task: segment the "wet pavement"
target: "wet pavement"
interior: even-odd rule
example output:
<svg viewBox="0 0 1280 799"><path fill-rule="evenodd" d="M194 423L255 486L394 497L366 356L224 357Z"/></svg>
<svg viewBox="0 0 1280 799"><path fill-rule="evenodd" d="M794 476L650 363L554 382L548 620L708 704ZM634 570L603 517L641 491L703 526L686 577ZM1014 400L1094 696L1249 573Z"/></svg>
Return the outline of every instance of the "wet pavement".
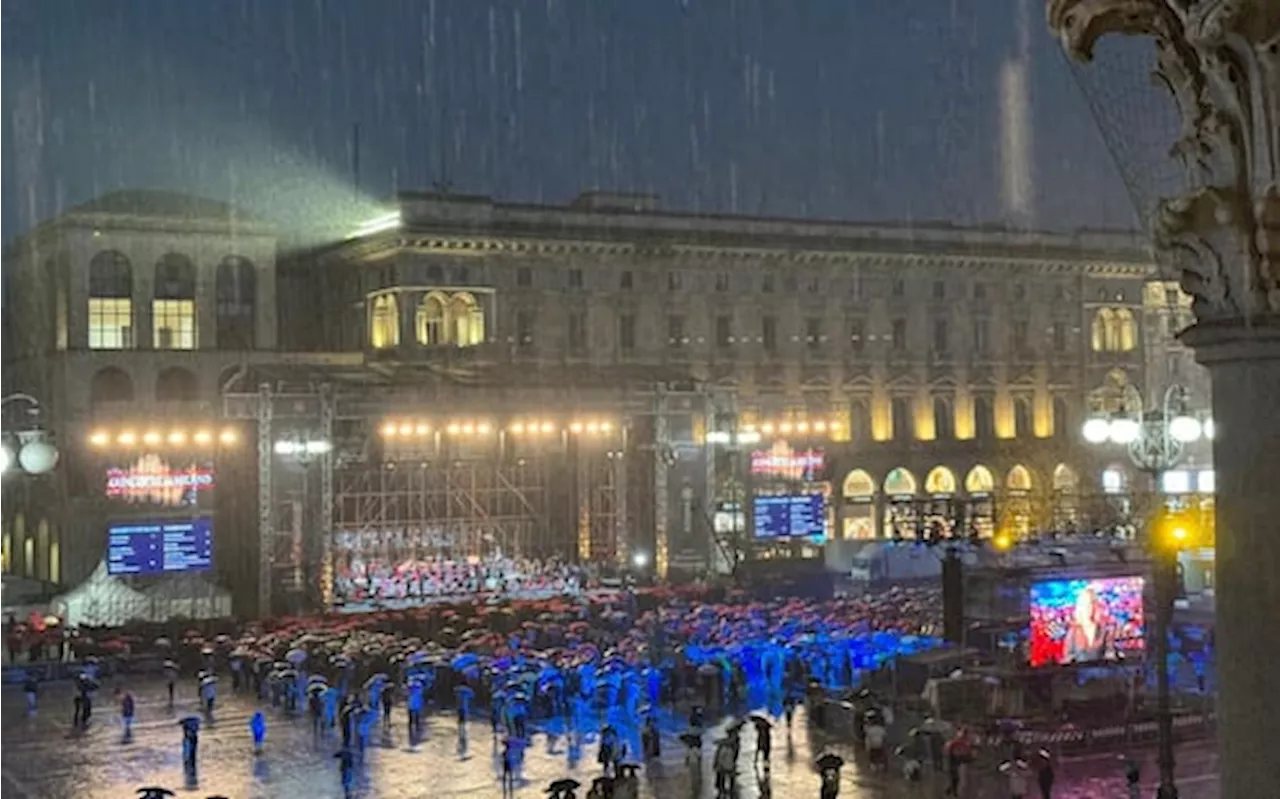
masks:
<svg viewBox="0 0 1280 799"><path fill-rule="evenodd" d="M138 706L132 739L125 743L117 705L108 686L100 693L88 731L71 734L72 695L69 684L43 686L40 711L28 718L20 691L4 689L0 765L5 799L20 797L101 799L133 796L140 785L160 785L189 796L341 798L337 761L338 737L315 739L306 720L269 709L265 753L255 757L247 723L256 706L248 697L221 693L214 724L201 727L197 781L190 785L182 771L178 719L197 710L193 682L180 683L178 707L170 710L162 682L130 683ZM469 722L463 739L451 714L430 717L424 740L409 743L403 709L397 708L390 731L375 728L355 792L361 797L499 797L499 745L486 722ZM819 780L812 766L815 753L832 750L851 761L843 771L842 797L849 799L888 799L941 796L940 784L909 785L894 773L870 773L861 757L806 726L801 709L789 734L781 721L773 732L773 759L767 775L752 768L755 740L751 725L744 726L738 795L743 799L817 797ZM550 781L569 775L587 785L599 772L596 762L598 726L572 737L558 724L538 725L525 755L515 797L543 796ZM710 746L714 733L706 735L701 780L694 780L678 736L682 721L663 718L662 758L642 769L641 797L709 797L714 794ZM1117 754L1064 761L1054 796L1066 799L1125 797ZM1216 757L1210 744L1181 749L1182 799L1216 799ZM973 797L1007 797L1007 787L994 776L977 774L968 794ZM1155 778L1154 766L1146 765L1144 783ZM630 751L638 751L638 734L628 740Z"/></svg>

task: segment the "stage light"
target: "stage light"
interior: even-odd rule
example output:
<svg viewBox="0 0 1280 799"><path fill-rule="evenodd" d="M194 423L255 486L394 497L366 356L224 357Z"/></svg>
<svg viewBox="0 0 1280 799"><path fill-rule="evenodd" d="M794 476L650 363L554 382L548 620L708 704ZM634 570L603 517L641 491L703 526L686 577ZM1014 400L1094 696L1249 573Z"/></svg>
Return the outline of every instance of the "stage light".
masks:
<svg viewBox="0 0 1280 799"><path fill-rule="evenodd" d="M408 424L400 424L398 428L398 434L402 436L407 436L411 435L414 431L413 425Z"/></svg>
<svg viewBox="0 0 1280 799"><path fill-rule="evenodd" d="M219 436L219 442L225 445L230 445L236 443L237 439L237 432L233 429L224 429Z"/></svg>
<svg viewBox="0 0 1280 799"><path fill-rule="evenodd" d="M117 443L123 446L134 446L137 442L137 437L135 433L131 431L125 431L120 433L117 439Z"/></svg>
<svg viewBox="0 0 1280 799"><path fill-rule="evenodd" d="M611 432L613 428L612 422L605 421L600 424L600 428L602 432L607 433Z"/></svg>
<svg viewBox="0 0 1280 799"><path fill-rule="evenodd" d="M827 428L827 424L823 421L816 421L813 425L814 430L817 432L825 432Z"/></svg>
<svg viewBox="0 0 1280 799"><path fill-rule="evenodd" d="M586 429L588 433L593 434L598 434L599 430L599 425L595 422L591 422L586 425Z"/></svg>
<svg viewBox="0 0 1280 799"><path fill-rule="evenodd" d="M761 437L760 433L753 430L749 430L739 434L736 441L740 444L755 444L761 442Z"/></svg>
<svg viewBox="0 0 1280 799"><path fill-rule="evenodd" d="M420 436L424 436L428 434L430 430L429 426L425 424L418 424L415 428L415 433Z"/></svg>
<svg viewBox="0 0 1280 799"><path fill-rule="evenodd" d="M779 432L784 434L788 434L792 431L792 427L791 423L787 422L783 422L779 427Z"/></svg>
<svg viewBox="0 0 1280 799"><path fill-rule="evenodd" d="M397 428L395 424L391 423L386 423L382 428L382 434L386 437L394 437L397 432Z"/></svg>
<svg viewBox="0 0 1280 799"><path fill-rule="evenodd" d="M488 435L491 431L491 426L487 423L480 423L477 427L477 432L481 435Z"/></svg>
<svg viewBox="0 0 1280 799"><path fill-rule="evenodd" d="M773 424L766 422L761 427L761 432L767 435L773 435L775 428Z"/></svg>
<svg viewBox="0 0 1280 799"><path fill-rule="evenodd" d="M185 432L181 431L173 431L168 434L167 440L170 445L183 445L186 443L187 439Z"/></svg>
<svg viewBox="0 0 1280 799"><path fill-rule="evenodd" d="M648 556L643 552L635 552L632 558L633 565L637 568L644 568L648 562Z"/></svg>
<svg viewBox="0 0 1280 799"><path fill-rule="evenodd" d="M570 429L573 433L577 434L582 432L583 428L582 424L578 422L575 422L570 425Z"/></svg>
<svg viewBox="0 0 1280 799"><path fill-rule="evenodd" d="M805 422L800 422L797 426L797 431L800 433L808 433L810 428L809 423Z"/></svg>
<svg viewBox="0 0 1280 799"><path fill-rule="evenodd" d="M470 423L465 423L462 427L462 433L469 436L475 434L475 428L474 424Z"/></svg>
<svg viewBox="0 0 1280 799"><path fill-rule="evenodd" d="M109 442L109 437L107 433L103 431L95 431L89 438L89 443L95 447L105 447Z"/></svg>
<svg viewBox="0 0 1280 799"><path fill-rule="evenodd" d="M516 423L511 425L509 429L512 434L518 435L523 434L525 430L525 426L521 423Z"/></svg>
<svg viewBox="0 0 1280 799"><path fill-rule="evenodd" d="M541 432L545 434L549 434L555 432L555 424L549 421L547 421L542 423L541 428Z"/></svg>
<svg viewBox="0 0 1280 799"><path fill-rule="evenodd" d="M212 441L212 436L210 432L205 430L198 430L193 437L193 441L198 445L209 445Z"/></svg>
<svg viewBox="0 0 1280 799"><path fill-rule="evenodd" d="M142 438L143 443L150 446L154 446L159 444L161 440L161 434L155 431L147 431Z"/></svg>

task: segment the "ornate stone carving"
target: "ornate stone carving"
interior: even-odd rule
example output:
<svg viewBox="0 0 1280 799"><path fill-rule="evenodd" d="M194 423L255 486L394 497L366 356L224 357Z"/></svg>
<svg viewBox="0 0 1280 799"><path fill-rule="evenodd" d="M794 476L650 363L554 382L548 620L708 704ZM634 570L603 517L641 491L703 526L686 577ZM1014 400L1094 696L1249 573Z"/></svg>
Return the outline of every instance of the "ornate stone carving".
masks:
<svg viewBox="0 0 1280 799"><path fill-rule="evenodd" d="M1193 297L1198 322L1214 326L1280 324L1280 3L1275 0L1047 0L1048 23L1071 56L1090 61L1096 41L1107 33L1150 36L1157 45L1156 77L1171 91L1183 125L1171 153L1188 171L1188 189L1182 196L1162 199L1151 223L1156 244L1182 272L1182 285Z"/></svg>

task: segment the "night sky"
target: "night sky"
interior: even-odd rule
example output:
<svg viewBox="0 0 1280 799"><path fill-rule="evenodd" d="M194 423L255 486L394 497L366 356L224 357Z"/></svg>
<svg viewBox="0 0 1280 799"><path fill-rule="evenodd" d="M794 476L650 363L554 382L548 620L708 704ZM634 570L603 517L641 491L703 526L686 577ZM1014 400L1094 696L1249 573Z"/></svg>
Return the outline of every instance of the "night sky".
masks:
<svg viewBox="0 0 1280 799"><path fill-rule="evenodd" d="M3 234L6 241L41 219L107 191L131 187L170 188L236 202L284 224L345 224L355 197L367 204L396 190L427 190L444 181L456 192L561 204L589 187L656 192L665 208L852 219L1006 221L1000 197L999 66L1018 51L1013 0L308 0L9 0L3 20ZM1034 213L1029 223L1043 228L1134 225L1134 214L1084 98L1044 24L1041 0L1030 0ZM360 125L360 184L354 186L351 154L354 124Z"/></svg>

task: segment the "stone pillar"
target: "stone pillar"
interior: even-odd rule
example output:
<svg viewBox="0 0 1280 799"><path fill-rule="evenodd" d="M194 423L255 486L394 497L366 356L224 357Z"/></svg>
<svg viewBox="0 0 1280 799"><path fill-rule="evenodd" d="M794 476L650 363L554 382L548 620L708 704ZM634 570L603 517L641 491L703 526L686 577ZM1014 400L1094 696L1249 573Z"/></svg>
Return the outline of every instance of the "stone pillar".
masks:
<svg viewBox="0 0 1280 799"><path fill-rule="evenodd" d="M1157 253L1180 272L1181 286L1194 298L1195 326L1182 335L1212 375L1216 432L1214 452L1217 487L1217 663L1219 678L1219 734L1222 799L1244 799L1275 795L1280 781L1280 694L1274 677L1280 653L1280 581L1280 496L1275 475L1280 464L1280 4L1273 0L1047 0L1048 22L1072 57L1089 61L1096 41L1109 32L1155 38L1156 72L1175 100L1183 126L1172 152L1186 168L1189 177L1183 195L1161 201L1152 220Z"/></svg>

